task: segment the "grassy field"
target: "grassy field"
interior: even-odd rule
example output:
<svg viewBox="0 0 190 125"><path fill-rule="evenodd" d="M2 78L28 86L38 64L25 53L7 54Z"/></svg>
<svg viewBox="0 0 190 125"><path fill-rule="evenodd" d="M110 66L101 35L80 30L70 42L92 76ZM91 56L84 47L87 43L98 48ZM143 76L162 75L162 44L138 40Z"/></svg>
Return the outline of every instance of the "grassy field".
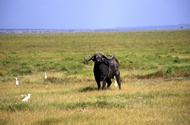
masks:
<svg viewBox="0 0 190 125"><path fill-rule="evenodd" d="M190 30L182 30L180 31L154 31L132 32L108 32L86 33L35 34L0 34L0 124L8 124L12 125L25 124L40 125L61 124L80 124L84 125L95 124L102 124L106 125L115 124L164 124L169 125L190 124ZM122 83L122 91L113 85L109 90L102 91L98 91L93 75L93 62L84 63L84 55L91 57L97 51L101 51L107 54L113 53L118 59L120 63L120 67ZM20 101L30 92L32 98L27 102ZM19 79L19 86L15 86L15 76ZM44 80L44 72L47 72L48 78Z"/></svg>

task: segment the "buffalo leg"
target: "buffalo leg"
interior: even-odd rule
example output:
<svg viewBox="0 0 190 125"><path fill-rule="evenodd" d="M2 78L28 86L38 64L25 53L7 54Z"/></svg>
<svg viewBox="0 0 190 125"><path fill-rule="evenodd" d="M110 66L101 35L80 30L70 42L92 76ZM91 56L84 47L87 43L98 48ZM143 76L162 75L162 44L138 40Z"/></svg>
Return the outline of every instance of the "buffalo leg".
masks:
<svg viewBox="0 0 190 125"><path fill-rule="evenodd" d="M100 90L101 86L100 81L97 82L98 90Z"/></svg>
<svg viewBox="0 0 190 125"><path fill-rule="evenodd" d="M121 88L121 84L120 75L116 75L116 80L118 84L119 88L120 90Z"/></svg>
<svg viewBox="0 0 190 125"><path fill-rule="evenodd" d="M97 77L95 75L95 78L98 88L99 91L101 87L100 81L102 81Z"/></svg>
<svg viewBox="0 0 190 125"><path fill-rule="evenodd" d="M105 88L106 84L106 80L103 80L102 90Z"/></svg>
<svg viewBox="0 0 190 125"><path fill-rule="evenodd" d="M111 83L111 79L107 79L106 82L108 83L107 88L109 88L112 82Z"/></svg>

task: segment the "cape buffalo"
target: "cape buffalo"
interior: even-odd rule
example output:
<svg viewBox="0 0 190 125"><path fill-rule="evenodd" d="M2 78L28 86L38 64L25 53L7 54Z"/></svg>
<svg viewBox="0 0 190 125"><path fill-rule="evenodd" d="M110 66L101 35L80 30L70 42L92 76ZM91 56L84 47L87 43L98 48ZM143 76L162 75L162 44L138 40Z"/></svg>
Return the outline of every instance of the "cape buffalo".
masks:
<svg viewBox="0 0 190 125"><path fill-rule="evenodd" d="M121 82L120 77L119 64L118 60L113 55L109 56L104 55L102 52L96 52L92 57L88 59L85 57L83 58L87 61L93 60L94 64L94 76L98 86L98 90L99 90L101 86L100 82L103 81L102 88L103 89L105 89L106 83L107 81L107 88L109 88L112 82L111 83L111 78L114 78L115 75L117 82L117 83L119 87L120 90L121 88Z"/></svg>

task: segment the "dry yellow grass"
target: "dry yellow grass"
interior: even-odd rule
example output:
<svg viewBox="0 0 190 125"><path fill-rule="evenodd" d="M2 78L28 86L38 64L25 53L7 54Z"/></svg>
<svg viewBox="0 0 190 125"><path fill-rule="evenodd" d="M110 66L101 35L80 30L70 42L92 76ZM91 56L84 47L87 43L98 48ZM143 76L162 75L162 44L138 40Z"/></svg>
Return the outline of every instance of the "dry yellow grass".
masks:
<svg viewBox="0 0 190 125"><path fill-rule="evenodd" d="M190 120L189 116L190 112L190 80L172 81L165 81L162 79L147 79L149 80L130 79L122 84L122 91L119 90L112 85L110 89L111 90L101 91L96 90L96 84L94 81L75 83L55 84L44 81L43 77L43 73L36 74L38 75L24 76L20 79L20 85L16 87L14 79L1 84L0 89L1 98L0 99L1 104L0 119L0 124L8 124L12 125L23 124L77 124L85 125L92 124L146 124L169 124L173 125L184 124L189 124ZM32 93L31 99L27 102L21 102L23 97L20 96L28 93ZM65 73L54 73L49 73L49 78L54 77L62 77Z"/></svg>

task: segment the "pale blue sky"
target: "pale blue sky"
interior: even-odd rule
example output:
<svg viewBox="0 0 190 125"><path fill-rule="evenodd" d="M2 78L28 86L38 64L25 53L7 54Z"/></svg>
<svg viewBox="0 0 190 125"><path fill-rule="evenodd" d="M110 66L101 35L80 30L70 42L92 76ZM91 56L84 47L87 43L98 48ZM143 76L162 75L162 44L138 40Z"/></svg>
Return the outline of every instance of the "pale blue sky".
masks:
<svg viewBox="0 0 190 125"><path fill-rule="evenodd" d="M190 0L0 0L0 29L100 29L105 28L126 27L149 26L171 25L184 24L190 24Z"/></svg>

